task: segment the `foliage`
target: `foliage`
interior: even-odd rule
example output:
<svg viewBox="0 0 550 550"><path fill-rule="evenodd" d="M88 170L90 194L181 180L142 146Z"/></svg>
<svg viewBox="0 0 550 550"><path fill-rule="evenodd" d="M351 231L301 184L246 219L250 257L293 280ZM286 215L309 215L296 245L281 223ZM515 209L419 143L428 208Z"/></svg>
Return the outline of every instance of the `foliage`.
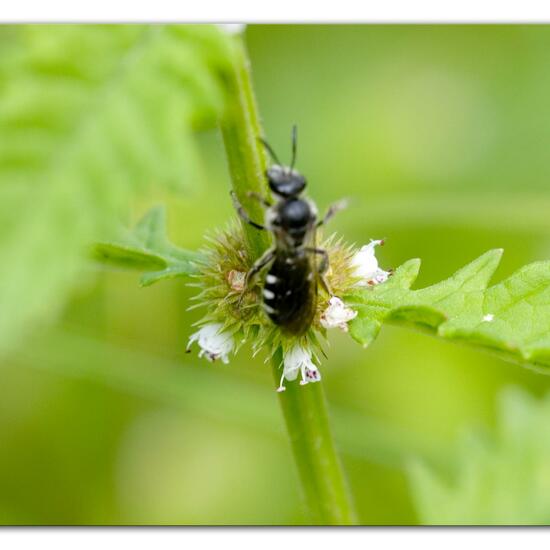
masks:
<svg viewBox="0 0 550 550"><path fill-rule="evenodd" d="M462 263L491 248L504 246L503 274L539 258L549 258L548 177L549 80L545 77L550 28L542 26L259 26L248 26L246 33L263 122L271 144L284 160L289 157L288 128L296 121L300 131L297 167L308 177L308 190L320 209L344 195L352 198L350 209L331 224L357 244L369 236L387 237L384 265L399 265L399 258L422 257L424 280L441 281L451 272L446 266L463 257ZM37 330L16 353L2 361L0 411L1 467L0 524L197 523L206 524L303 523L292 458L284 438L276 396L270 391L270 369L239 354L230 367L204 365L184 353L185 339L198 312L185 310L190 289L173 281L141 291L130 274L101 272L93 285L87 284L91 270L80 271L52 291L40 290L47 316L72 293L56 330ZM334 333L322 385L327 389L332 420L362 523L405 524L429 519L421 504L417 514L400 468L404 457L413 455L444 462L454 451L454 434L466 423L487 421L494 393L502 385L519 384L538 394L550 387L550 378L503 363L488 354L389 326L368 353L344 342L344 335ZM110 229L110 222L132 205L144 212L150 200L166 202L175 216L169 227L187 243L200 243L204 232L229 216L230 201L216 199L227 196L226 160L213 134L200 142L209 164L198 166L192 141L182 145L181 184L202 178L209 184L168 197L169 181L153 177L161 192L131 185L122 190L101 187L101 193L120 197L105 211L80 207L77 214L106 226L84 239L71 205L63 209L57 196L50 219L66 218L44 226L45 195L39 186L13 184L0 174L0 247L5 272L11 270L32 243L32 249L19 272L1 274L3 285L8 276L12 290L0 290L1 341L20 335L24 324L35 318L25 299L47 283L59 258L69 254L81 267L91 241L143 247ZM11 54L41 28L0 27L0 111L5 110L4 90L18 81L22 66ZM32 114L45 127L65 108L69 122L78 114L66 97L60 109L50 93ZM4 244L19 216L29 221L38 212L41 220L19 251ZM77 58L89 49L91 31L79 27L65 54ZM117 47L94 44L95 55L86 55L85 66L117 60ZM43 54L70 26L50 26L51 35L41 38ZM6 136L2 113L0 157L17 145L15 133ZM104 138L112 145L120 134L130 143L139 136L114 126ZM213 114L184 127L181 136L211 124ZM32 155L9 171L11 176L31 172ZM204 39L196 37L192 63L205 56ZM54 75L58 83L75 78L69 64ZM60 190L71 201L81 176ZM14 98L23 101L31 90L24 81ZM73 232L77 231L82 260L74 255ZM37 134L29 132L24 147L38 146ZM156 260L142 271L163 270L165 264ZM173 99L187 93L187 85L173 88ZM87 283L84 290L73 292L75 281ZM101 34L111 42L115 26ZM120 26L116 33L134 33Z"/></svg>
<svg viewBox="0 0 550 550"><path fill-rule="evenodd" d="M146 286L164 279L191 275L196 272L196 264L201 258L200 254L179 248L170 243L166 235L166 213L164 207L160 206L152 209L144 215L133 231L128 231L117 241L99 243L94 246L92 254L97 261L105 264L123 268L138 269L145 272L141 278L141 285Z"/></svg>
<svg viewBox="0 0 550 550"><path fill-rule="evenodd" d="M411 260L400 266L386 283L352 292L346 297L358 312L357 318L351 322L351 335L366 347L376 338L384 322L407 325L424 330L445 339L474 345L488 350L506 359L545 372L550 363L550 339L546 336L550 330L550 262L537 262L524 267L505 280L491 287L488 284L501 259L502 251L497 249L486 253L458 271L448 279L424 289L410 290L420 269L420 260ZM128 233L122 241L97 244L93 253L97 260L112 265L135 268L145 271L140 282L145 286L166 278L189 276L201 272L196 266L204 263L204 255L177 248L167 240L164 209L158 207L147 213L132 233ZM214 271L202 284L208 287L218 283L219 274L234 268L239 273L248 271L249 266L239 255L244 246L233 239L232 245L227 244L220 258L209 259ZM209 297L219 307L226 305L227 281L223 279L221 289ZM330 271L336 276L342 273L342 267ZM221 268L225 258L231 267ZM324 246L332 251L330 238ZM230 325L233 317L228 314L226 325ZM240 292L229 292L236 300ZM257 347L266 347L263 338ZM233 251L236 259L228 260ZM213 245L218 246L218 241L214 238ZM330 279L332 287L338 286ZM331 252L331 258L338 254Z"/></svg>
<svg viewBox="0 0 550 550"><path fill-rule="evenodd" d="M352 336L366 346L375 338L384 322L410 325L430 332L444 339L476 345L494 352L506 359L546 372L550 364L550 262L538 262L525 266L503 281L491 287L486 287L501 259L502 250L491 250L458 271L448 279L427 288L416 290L410 288L419 273L420 260L410 260L398 268L393 276L386 283L354 294L351 298L355 301L359 314L350 327Z"/></svg>
<svg viewBox="0 0 550 550"><path fill-rule="evenodd" d="M86 244L109 237L119 214L138 196L153 185L176 187L197 176L197 160L192 141L192 130L214 125L224 106L224 80L232 59L232 50L227 37L214 27L196 26L29 25L1 29L2 53L0 60L0 197L0 255L3 265L0 275L0 349L6 347L34 320L45 317L58 310L81 272Z"/></svg>
<svg viewBox="0 0 550 550"><path fill-rule="evenodd" d="M451 473L446 475L437 472L419 461L411 463L409 473L421 520L427 524L549 524L550 517L550 393L540 402L526 392L518 389L508 389L502 392L498 412L498 427L494 436L481 432L467 434L462 439L453 456Z"/></svg>

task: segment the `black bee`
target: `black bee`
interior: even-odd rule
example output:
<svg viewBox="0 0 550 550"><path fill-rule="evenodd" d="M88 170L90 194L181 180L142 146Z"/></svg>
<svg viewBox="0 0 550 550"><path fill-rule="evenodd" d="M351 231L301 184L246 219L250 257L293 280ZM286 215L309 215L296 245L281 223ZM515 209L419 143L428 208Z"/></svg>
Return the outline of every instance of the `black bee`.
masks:
<svg viewBox="0 0 550 550"><path fill-rule="evenodd" d="M274 152L267 142L260 140L276 163L267 170L266 174L270 188L277 200L275 204L256 194L249 195L266 207L265 226L252 221L233 194L233 198L237 211L242 219L257 229L271 231L274 237L274 245L254 265L246 275L244 294L251 279L265 267L270 266L266 275L263 287L263 306L268 316L284 333L298 335L303 334L310 326L315 313L319 281L328 294L333 295L324 275L330 265L326 250L315 247L316 230L325 223L344 205L343 201L332 206L321 220L317 220L317 209L312 201L300 197L306 186L306 178L294 169L296 157L297 134L295 125L292 132L292 161L290 167L282 166Z"/></svg>

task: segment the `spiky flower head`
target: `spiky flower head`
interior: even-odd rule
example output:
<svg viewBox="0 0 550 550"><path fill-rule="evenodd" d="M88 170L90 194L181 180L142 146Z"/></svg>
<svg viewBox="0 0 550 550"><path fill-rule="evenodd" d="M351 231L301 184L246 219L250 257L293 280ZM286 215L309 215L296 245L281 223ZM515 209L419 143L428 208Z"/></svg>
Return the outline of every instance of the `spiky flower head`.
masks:
<svg viewBox="0 0 550 550"><path fill-rule="evenodd" d="M344 303L343 298L357 287L378 284L386 280L390 273L380 269L374 254L374 247L383 242L375 241L359 249L344 243L342 239L333 235L319 244L328 253L329 267L325 275L331 294L319 283L315 311L311 325L305 333L298 335L284 333L270 320L262 306L263 273L247 281L245 277L254 264L241 225L234 223L213 236L207 237L208 244L204 249L195 279L191 285L199 289L192 308L200 307L206 310L205 316L196 324L201 328L190 338L190 343L197 342L201 349L201 354L212 360L219 358L226 362L230 351L237 351L247 340L252 343L253 355L265 351L266 361L273 357L278 349L283 349L283 373L279 390L284 389L283 379L294 380L300 372L302 384L319 381L321 377L314 361L319 364L319 355L324 355L323 344L326 338L327 329L334 327L347 331L347 323L358 314Z"/></svg>

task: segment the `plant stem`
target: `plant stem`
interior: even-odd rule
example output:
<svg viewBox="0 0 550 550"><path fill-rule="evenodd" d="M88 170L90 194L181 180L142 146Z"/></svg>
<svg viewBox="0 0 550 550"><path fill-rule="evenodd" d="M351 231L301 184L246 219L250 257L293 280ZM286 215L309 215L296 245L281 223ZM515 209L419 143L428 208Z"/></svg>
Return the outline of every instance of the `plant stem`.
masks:
<svg viewBox="0 0 550 550"><path fill-rule="evenodd" d="M263 224L264 213L259 203L248 196L251 191L267 197L271 194L265 182L265 173L267 166L267 160L258 138L263 135L251 82L249 62L241 37L235 37L235 60L234 69L228 84L230 96L226 113L221 122L222 133L234 190L239 201L253 220ZM270 246L270 239L268 234L243 223L244 230L254 259L258 257Z"/></svg>
<svg viewBox="0 0 550 550"><path fill-rule="evenodd" d="M329 425L326 403L322 384L312 384L301 386L295 382L287 385L287 391L279 394L282 408L294 456L297 463L306 504L311 516L310 522L316 524L352 524L357 521ZM228 109L221 123L221 128L234 190L239 200L252 219L259 222L263 221L263 212L259 204L247 195L250 191L269 197L269 190L266 184L265 171L267 165L265 152L258 142L258 137L263 136L251 81L249 62L242 39L238 35L235 39L236 52L234 70L228 82L230 97ZM244 228L253 258L257 258L269 247L271 240L267 232L258 231L245 223ZM274 379L278 386L282 353L279 349L272 364Z"/></svg>

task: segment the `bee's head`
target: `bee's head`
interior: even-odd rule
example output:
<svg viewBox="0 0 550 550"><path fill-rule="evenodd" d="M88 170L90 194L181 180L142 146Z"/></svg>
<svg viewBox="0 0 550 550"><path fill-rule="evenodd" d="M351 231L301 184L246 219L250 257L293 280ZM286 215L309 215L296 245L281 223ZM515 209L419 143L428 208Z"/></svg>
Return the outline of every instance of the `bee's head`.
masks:
<svg viewBox="0 0 550 550"><path fill-rule="evenodd" d="M306 178L298 172L290 168L277 165L273 165L268 169L266 174L268 179L269 186L273 193L284 198L294 197L300 194L304 189L306 185Z"/></svg>
<svg viewBox="0 0 550 550"><path fill-rule="evenodd" d="M283 167L271 146L264 140L259 138L262 143L276 163L267 170L266 175L268 179L269 186L273 193L280 197L285 198L296 197L303 191L306 185L306 178L294 169L296 159L297 143L297 129L295 124L292 129L292 159L290 167Z"/></svg>

